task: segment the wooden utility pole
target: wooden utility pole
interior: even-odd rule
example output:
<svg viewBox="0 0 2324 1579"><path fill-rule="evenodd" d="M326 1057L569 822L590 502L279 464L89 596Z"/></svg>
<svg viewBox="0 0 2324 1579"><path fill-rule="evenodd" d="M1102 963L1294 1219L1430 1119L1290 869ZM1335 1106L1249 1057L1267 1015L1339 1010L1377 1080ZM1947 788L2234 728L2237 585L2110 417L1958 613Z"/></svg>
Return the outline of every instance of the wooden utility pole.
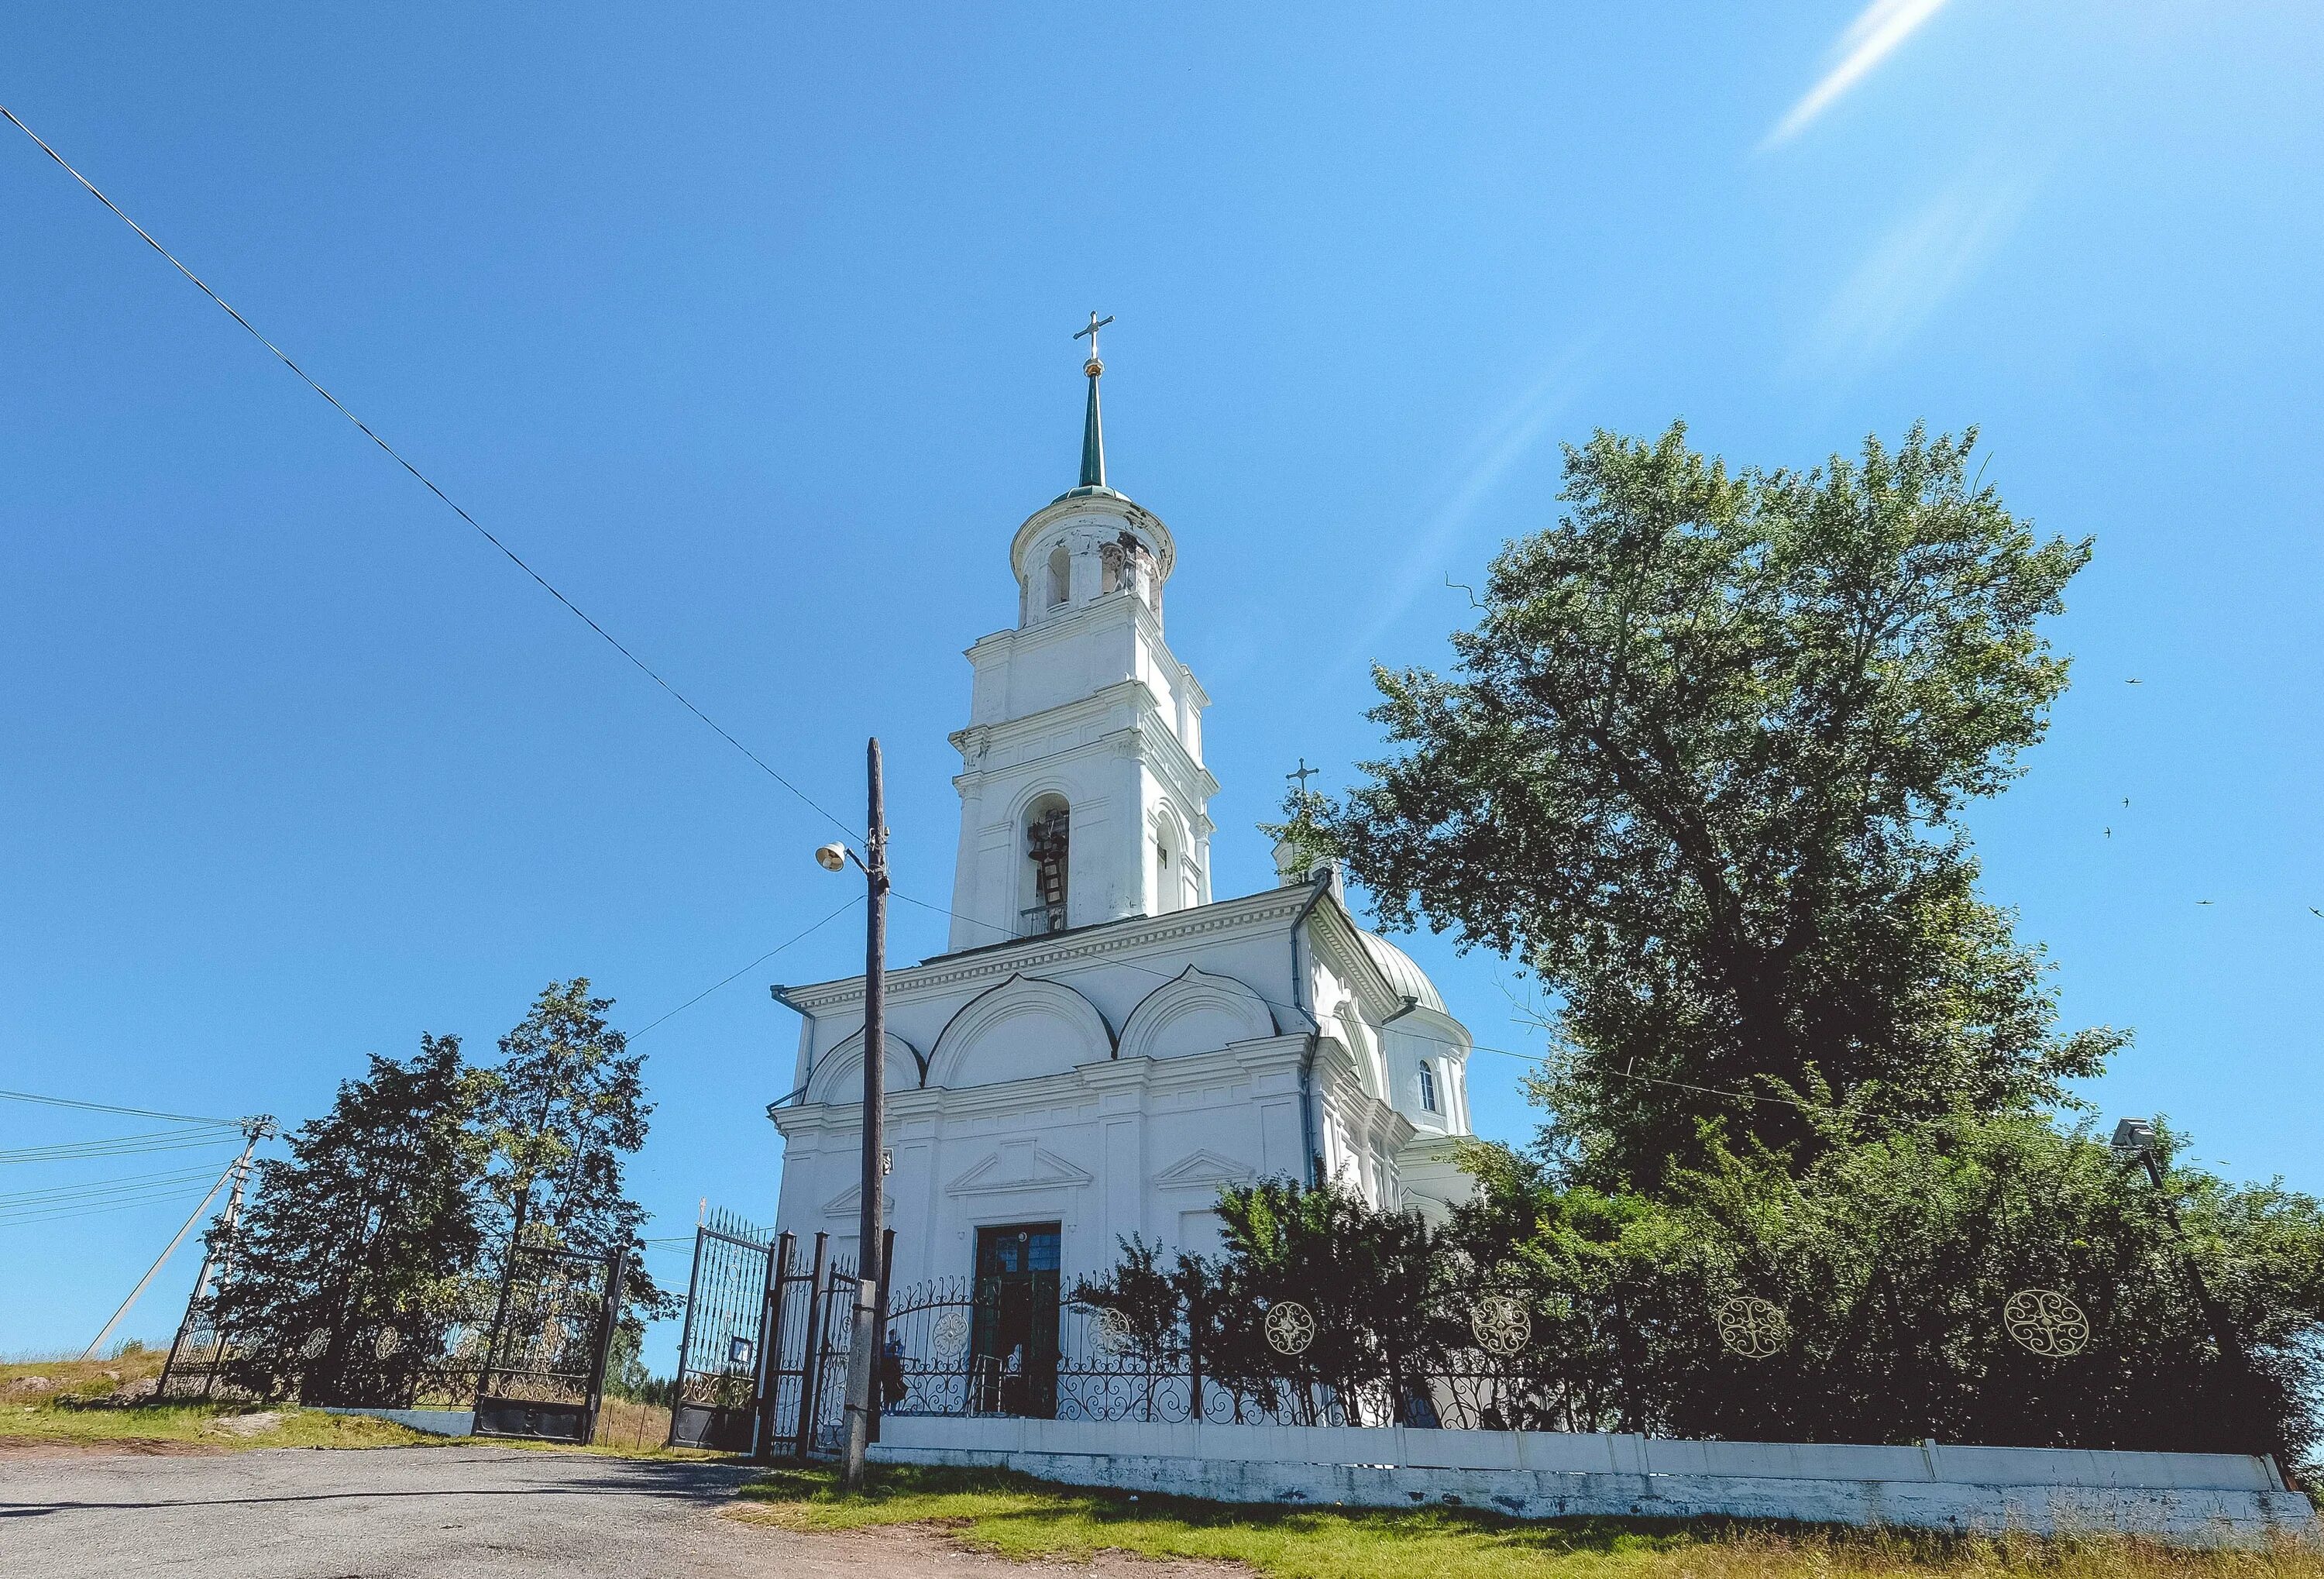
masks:
<svg viewBox="0 0 2324 1579"><path fill-rule="evenodd" d="M847 1381L843 1485L853 1491L862 1486L874 1414L878 1408L880 1261L883 1244L884 959L888 879L881 747L875 736L867 746L868 807L864 870L867 880L867 949L864 987L863 1071L861 1200L853 1312Z"/></svg>

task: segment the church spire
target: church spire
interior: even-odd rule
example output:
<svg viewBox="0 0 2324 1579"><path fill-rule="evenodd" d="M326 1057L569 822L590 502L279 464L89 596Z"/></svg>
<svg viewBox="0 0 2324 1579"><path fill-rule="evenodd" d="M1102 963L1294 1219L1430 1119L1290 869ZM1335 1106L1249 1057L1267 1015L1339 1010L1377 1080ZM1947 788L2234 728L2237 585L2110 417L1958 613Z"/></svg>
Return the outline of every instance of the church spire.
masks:
<svg viewBox="0 0 2324 1579"><path fill-rule="evenodd" d="M1079 488L1106 488L1099 383L1104 368L1098 353L1098 330L1115 320L1111 314L1102 319L1093 309L1087 327L1075 332L1074 338L1088 337L1091 341L1090 353L1084 370L1089 381L1079 482Z"/></svg>

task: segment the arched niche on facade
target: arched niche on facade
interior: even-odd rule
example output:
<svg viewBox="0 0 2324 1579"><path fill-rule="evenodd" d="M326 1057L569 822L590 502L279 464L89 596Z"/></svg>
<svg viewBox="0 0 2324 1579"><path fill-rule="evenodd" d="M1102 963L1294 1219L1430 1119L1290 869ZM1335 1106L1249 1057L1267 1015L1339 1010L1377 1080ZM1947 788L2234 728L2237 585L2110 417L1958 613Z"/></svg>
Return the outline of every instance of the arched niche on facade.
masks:
<svg viewBox="0 0 2324 1579"><path fill-rule="evenodd" d="M1065 1072L1083 1064L1106 1060L1113 1054L1113 1037L1101 1012L1082 994L1053 980L1017 975L980 995L961 1009L943 1030L928 1059L927 1085L953 1088L992 1085Z"/></svg>
<svg viewBox="0 0 2324 1579"><path fill-rule="evenodd" d="M864 1035L860 1029L825 1053L810 1074L804 1100L809 1104L860 1103L862 1099ZM886 1035L885 1089L890 1093L917 1088L924 1084L926 1062L908 1042L891 1032Z"/></svg>
<svg viewBox="0 0 2324 1579"><path fill-rule="evenodd" d="M1190 965L1182 974L1158 987L1138 1005L1124 1026L1118 1055L1122 1057L1168 1057L1215 1051L1233 1043L1269 1038L1278 1034L1273 1015L1254 990L1231 978L1209 974Z"/></svg>

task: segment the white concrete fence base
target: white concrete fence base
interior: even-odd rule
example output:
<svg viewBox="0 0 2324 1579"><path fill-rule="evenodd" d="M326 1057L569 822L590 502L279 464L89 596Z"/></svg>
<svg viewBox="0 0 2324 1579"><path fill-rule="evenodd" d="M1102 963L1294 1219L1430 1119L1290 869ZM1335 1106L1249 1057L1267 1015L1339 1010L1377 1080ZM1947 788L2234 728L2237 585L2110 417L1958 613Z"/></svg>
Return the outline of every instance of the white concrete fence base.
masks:
<svg viewBox="0 0 2324 1579"><path fill-rule="evenodd" d="M400 1408L379 1407L323 1407L319 1412L380 1418L427 1434L456 1437L471 1436L474 1429L475 1411L471 1409Z"/></svg>
<svg viewBox="0 0 2324 1579"><path fill-rule="evenodd" d="M1065 1484L1175 1494L1223 1502L1388 1508L1452 1505L1526 1519L1595 1516L1746 1519L1969 1533L2146 1537L2190 1546L2253 1545L2286 1538L2324 1542L2315 1510L2265 1457L1941 1445L1896 1446L1686 1441L1600 1434L1112 1423L899 1417L884 1419L873 1458L887 1463L1006 1468Z"/></svg>

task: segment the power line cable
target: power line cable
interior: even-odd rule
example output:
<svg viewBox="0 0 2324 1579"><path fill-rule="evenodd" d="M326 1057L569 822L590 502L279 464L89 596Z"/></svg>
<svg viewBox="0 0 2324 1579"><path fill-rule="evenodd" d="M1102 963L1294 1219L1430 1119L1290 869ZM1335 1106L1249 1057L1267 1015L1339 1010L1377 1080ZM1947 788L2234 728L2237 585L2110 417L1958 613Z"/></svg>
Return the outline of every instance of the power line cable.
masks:
<svg viewBox="0 0 2324 1579"><path fill-rule="evenodd" d="M0 1213L17 1208L36 1209L43 1205L61 1205L69 1200L96 1200L103 1196L117 1196L194 1183L212 1177L207 1165L203 1168L179 1168L148 1175L129 1175L122 1179L94 1179L87 1184L57 1184L41 1191L17 1191L12 1196L0 1196Z"/></svg>
<svg viewBox="0 0 2324 1579"><path fill-rule="evenodd" d="M643 1036L661 1024L815 933L862 901L862 895L857 895L814 924L700 993L631 1035L631 1041Z"/></svg>
<svg viewBox="0 0 2324 1579"><path fill-rule="evenodd" d="M208 1126L239 1129L251 1121L182 1114L9 1090L0 1090L0 1099ZM0 114L5 114L5 106L0 106Z"/></svg>
<svg viewBox="0 0 2324 1579"><path fill-rule="evenodd" d="M207 1148L240 1141L240 1129L223 1129L208 1134L170 1131L152 1136L124 1137L82 1142L69 1142L0 1150L0 1165L71 1160L84 1158L123 1156Z"/></svg>
<svg viewBox="0 0 2324 1579"><path fill-rule="evenodd" d="M208 1198L208 1186L198 1184L191 1187L180 1186L141 1196L111 1199L100 1202L60 1205L55 1207L0 1214L0 1228L77 1217L190 1199L198 1196Z"/></svg>
<svg viewBox="0 0 2324 1579"><path fill-rule="evenodd" d="M0 112L56 163L309 388L582 623L700 721L789 792L850 836L856 832L736 737L574 602L320 384L55 150L2 104Z"/></svg>

